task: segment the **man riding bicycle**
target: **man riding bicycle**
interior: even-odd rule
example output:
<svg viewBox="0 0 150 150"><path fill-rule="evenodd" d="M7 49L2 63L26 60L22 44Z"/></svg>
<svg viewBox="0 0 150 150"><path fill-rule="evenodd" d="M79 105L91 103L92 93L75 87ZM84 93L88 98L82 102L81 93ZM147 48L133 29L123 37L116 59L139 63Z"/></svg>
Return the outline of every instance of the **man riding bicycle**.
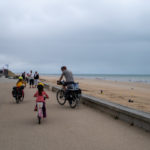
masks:
<svg viewBox="0 0 150 150"><path fill-rule="evenodd" d="M66 66L62 66L61 68L62 74L59 80L58 79L58 83L59 81L60 83L64 76L66 80L64 84L63 85L64 90L66 90L66 86L67 88L71 87L72 84L74 84L74 79L73 75L71 71L67 70L67 67Z"/></svg>
<svg viewBox="0 0 150 150"><path fill-rule="evenodd" d="M74 80L73 75L71 71L67 70L67 68L68 67L65 66L61 67L62 74L60 78L57 82L58 85L62 85L63 87L63 89L59 90L58 91L56 97L57 95L57 100L60 105L64 105L66 102L66 100L68 100L71 108L75 108L78 104L80 100L81 94L81 90L79 88L78 83L75 83ZM64 79L63 78L63 76L66 80L65 82L60 80Z"/></svg>

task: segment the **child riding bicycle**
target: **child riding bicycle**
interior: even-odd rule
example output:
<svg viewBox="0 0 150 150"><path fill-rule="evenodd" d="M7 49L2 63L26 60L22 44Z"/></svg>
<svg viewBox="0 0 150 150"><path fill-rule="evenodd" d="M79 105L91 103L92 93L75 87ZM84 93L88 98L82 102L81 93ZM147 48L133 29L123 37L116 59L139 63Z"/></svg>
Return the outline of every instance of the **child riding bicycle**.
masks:
<svg viewBox="0 0 150 150"><path fill-rule="evenodd" d="M34 95L35 98L36 96L36 103L41 102L43 102L43 109L42 107L43 113L43 117L46 118L46 107L45 98L49 98L49 97L45 91L44 92L44 87L43 83L39 83L37 87L38 89L38 90ZM35 111L37 111L37 103L34 110Z"/></svg>
<svg viewBox="0 0 150 150"><path fill-rule="evenodd" d="M19 79L16 84L16 87L13 87L13 89L12 93L14 97L16 96L17 92L18 92L24 96L24 91L23 90L25 86L26 88L26 82L22 79L24 78L20 76Z"/></svg>

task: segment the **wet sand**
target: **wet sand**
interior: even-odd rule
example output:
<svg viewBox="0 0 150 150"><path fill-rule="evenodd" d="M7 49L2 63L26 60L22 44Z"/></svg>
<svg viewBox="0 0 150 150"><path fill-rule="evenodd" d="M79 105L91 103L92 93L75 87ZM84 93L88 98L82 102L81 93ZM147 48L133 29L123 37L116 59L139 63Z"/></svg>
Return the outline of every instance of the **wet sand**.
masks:
<svg viewBox="0 0 150 150"><path fill-rule="evenodd" d="M150 113L150 84L125 82L110 81L95 79L80 78L76 78L76 82L79 82L80 86L80 87L83 91L83 93L89 95L99 98L107 100L115 103L142 111ZM42 76L41 78L46 80L47 83L56 85L56 81L58 80L58 77L50 77ZM134 102L129 102L127 101L131 100ZM101 91L102 89L103 93L101 95Z"/></svg>

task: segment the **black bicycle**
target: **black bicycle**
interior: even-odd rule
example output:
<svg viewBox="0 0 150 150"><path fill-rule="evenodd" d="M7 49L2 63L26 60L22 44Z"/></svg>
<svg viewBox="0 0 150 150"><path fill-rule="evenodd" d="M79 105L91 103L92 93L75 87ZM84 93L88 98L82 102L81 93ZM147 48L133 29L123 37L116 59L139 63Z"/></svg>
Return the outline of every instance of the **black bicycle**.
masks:
<svg viewBox="0 0 150 150"><path fill-rule="evenodd" d="M68 101L71 108L76 108L79 104L81 96L81 89L79 89L78 84L79 83L74 83L69 86L71 87L68 87L65 91L63 88L57 91L56 97L58 102L60 105L64 105L66 102L67 101ZM65 82L63 81L59 82L56 83L59 85L60 85L64 86L65 84Z"/></svg>
<svg viewBox="0 0 150 150"><path fill-rule="evenodd" d="M24 97L24 90L23 92L24 86L20 86L22 87L17 88L19 87L13 87L12 94L15 99L16 99L16 103L18 104L18 103L23 101Z"/></svg>

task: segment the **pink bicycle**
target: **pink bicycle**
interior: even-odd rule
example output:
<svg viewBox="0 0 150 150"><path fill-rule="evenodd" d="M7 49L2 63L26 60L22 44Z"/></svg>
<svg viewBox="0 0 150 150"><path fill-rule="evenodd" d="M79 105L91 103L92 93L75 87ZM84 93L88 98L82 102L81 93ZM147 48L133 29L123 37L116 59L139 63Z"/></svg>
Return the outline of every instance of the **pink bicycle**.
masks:
<svg viewBox="0 0 150 150"><path fill-rule="evenodd" d="M43 102L37 102L37 111L38 123L41 124L41 121L43 117Z"/></svg>
<svg viewBox="0 0 150 150"><path fill-rule="evenodd" d="M41 124L41 120L44 118L46 118L46 104L42 102L37 102L36 106L37 108L37 113L38 123ZM47 97L44 97L44 101L46 98Z"/></svg>

